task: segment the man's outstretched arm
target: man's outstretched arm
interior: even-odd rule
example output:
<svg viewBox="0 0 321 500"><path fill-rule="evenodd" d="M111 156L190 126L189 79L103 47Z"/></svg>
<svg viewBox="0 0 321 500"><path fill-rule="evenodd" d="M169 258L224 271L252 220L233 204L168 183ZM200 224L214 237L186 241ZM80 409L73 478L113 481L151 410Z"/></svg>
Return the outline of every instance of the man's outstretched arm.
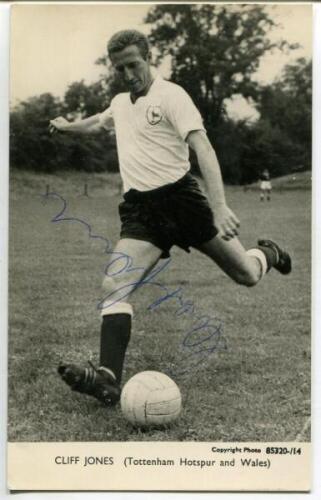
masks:
<svg viewBox="0 0 321 500"><path fill-rule="evenodd" d="M100 118L100 113L89 117L82 120L71 122L62 117L58 117L50 121L49 125L49 129L51 133L60 132L71 132L85 134L90 134L95 133L99 131L103 128Z"/></svg>
<svg viewBox="0 0 321 500"><path fill-rule="evenodd" d="M204 130L191 131L186 140L189 145L196 153L200 169L203 176L210 203L215 215L215 224L220 234L224 239L229 240L238 234L239 221L235 214L229 208L226 203L223 183L219 163L215 152Z"/></svg>

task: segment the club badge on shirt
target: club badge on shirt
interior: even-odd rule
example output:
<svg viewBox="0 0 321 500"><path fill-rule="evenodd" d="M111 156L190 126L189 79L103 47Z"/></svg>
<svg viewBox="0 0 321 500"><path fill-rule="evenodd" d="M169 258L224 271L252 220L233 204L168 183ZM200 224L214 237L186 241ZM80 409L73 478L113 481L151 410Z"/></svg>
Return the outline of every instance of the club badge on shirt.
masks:
<svg viewBox="0 0 321 500"><path fill-rule="evenodd" d="M162 119L162 114L161 107L157 105L149 105L146 112L146 116L147 120L150 125L155 125L161 121Z"/></svg>

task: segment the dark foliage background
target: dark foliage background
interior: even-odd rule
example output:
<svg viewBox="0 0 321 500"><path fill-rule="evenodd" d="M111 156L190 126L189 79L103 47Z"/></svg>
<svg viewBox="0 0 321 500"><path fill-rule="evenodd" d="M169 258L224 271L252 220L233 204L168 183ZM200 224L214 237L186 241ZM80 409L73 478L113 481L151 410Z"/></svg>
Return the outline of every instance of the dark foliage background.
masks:
<svg viewBox="0 0 321 500"><path fill-rule="evenodd" d="M253 78L263 55L272 50L292 51L297 47L282 41L273 44L268 36L275 23L262 6L180 5L156 5L150 9L145 21L150 27L150 41L153 48L154 61L157 66L166 58L170 61L171 73L170 79L185 88L201 111L209 137L218 154L225 182L232 184L246 184L257 180L260 171L268 167L272 177L311 169L312 62L302 58L288 65L272 84L261 86ZM84 81L74 82L67 90L62 100L48 93L31 98L15 106L11 113L10 130L11 138L10 142L11 166L20 169L47 172L70 169L90 171L118 171L118 166L115 137L112 133L86 137L74 135L58 135L51 137L48 131L48 120L60 115L72 120L86 117L99 112L106 108L114 95L124 89L115 78L105 57L100 57L96 63L103 66L105 76L89 86ZM226 112L226 101L234 95L240 95L250 100L259 114L259 119L254 122L232 120ZM191 155L193 169L197 171L196 159Z"/></svg>

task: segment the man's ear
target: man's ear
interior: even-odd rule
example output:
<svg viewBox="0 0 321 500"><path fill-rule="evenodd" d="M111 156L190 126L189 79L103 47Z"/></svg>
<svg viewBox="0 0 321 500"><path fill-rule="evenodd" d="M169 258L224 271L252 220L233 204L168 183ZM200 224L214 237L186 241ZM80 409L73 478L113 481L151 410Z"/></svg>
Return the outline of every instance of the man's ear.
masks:
<svg viewBox="0 0 321 500"><path fill-rule="evenodd" d="M150 50L147 55L146 60L149 64L150 63L152 62L152 54Z"/></svg>

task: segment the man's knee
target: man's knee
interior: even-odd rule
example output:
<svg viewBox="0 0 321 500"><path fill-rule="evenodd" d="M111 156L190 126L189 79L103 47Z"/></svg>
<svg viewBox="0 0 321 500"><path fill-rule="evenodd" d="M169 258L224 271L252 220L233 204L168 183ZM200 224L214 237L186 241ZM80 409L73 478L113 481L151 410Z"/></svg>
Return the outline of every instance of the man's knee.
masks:
<svg viewBox="0 0 321 500"><path fill-rule="evenodd" d="M103 290L106 294L111 293L115 290L116 286L115 280L111 277L107 276L105 276L102 283L102 288Z"/></svg>
<svg viewBox="0 0 321 500"><path fill-rule="evenodd" d="M253 272L249 271L239 271L232 275L232 277L235 282L241 285L248 287L252 287L256 285L260 279L259 275Z"/></svg>

